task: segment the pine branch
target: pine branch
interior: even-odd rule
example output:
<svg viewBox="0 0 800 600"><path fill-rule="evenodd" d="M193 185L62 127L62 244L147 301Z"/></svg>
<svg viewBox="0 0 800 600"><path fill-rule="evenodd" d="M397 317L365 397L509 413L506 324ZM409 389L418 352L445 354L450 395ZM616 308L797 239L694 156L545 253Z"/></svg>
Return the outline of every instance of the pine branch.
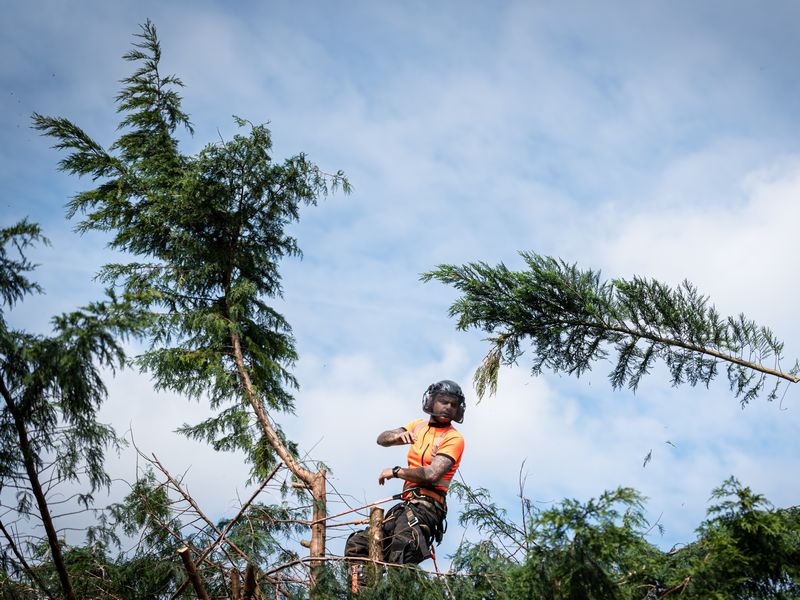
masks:
<svg viewBox="0 0 800 600"><path fill-rule="evenodd" d="M712 305L687 281L675 290L658 281L635 277L631 280L601 281L599 272L580 270L574 265L532 253L522 253L529 270L514 273L502 265L492 267L484 263L471 263L463 266L443 265L421 276L423 281L435 279L454 287L463 294L450 307L450 315L458 318L457 327L462 330L477 328L490 334L491 347L474 378L479 396L495 393L500 364L514 364L524 353L522 342L530 341L533 360L532 373L537 376L545 367L579 376L597 361L615 357L609 377L614 389L626 385L634 391L659 358L667 365L674 386L683 383L708 385L717 375L717 363L728 364L727 375L731 389L743 405L761 393L768 377L778 379L766 398L775 399L780 381L798 383L799 363L787 372L779 368L784 345L768 330L743 317L722 319ZM763 363L768 357L774 360L774 366Z"/></svg>

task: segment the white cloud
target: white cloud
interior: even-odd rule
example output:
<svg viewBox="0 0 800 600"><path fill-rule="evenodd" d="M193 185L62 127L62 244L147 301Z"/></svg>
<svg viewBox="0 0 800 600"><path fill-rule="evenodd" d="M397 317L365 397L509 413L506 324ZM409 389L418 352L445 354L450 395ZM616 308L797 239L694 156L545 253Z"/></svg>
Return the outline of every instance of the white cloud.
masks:
<svg viewBox="0 0 800 600"><path fill-rule="evenodd" d="M686 279L690 280L726 314L744 313L786 335L800 334L794 324L795 298L800 290L795 278L790 276L790 266L800 253L800 238L796 230L800 209L797 198L800 193L800 161L787 159L749 174L741 179L739 193L727 203L680 205L653 211L643 211L620 217L618 223L608 223L605 238L593 246L598 260L614 276L648 275L675 285ZM665 179L659 189L672 189L671 180Z"/></svg>

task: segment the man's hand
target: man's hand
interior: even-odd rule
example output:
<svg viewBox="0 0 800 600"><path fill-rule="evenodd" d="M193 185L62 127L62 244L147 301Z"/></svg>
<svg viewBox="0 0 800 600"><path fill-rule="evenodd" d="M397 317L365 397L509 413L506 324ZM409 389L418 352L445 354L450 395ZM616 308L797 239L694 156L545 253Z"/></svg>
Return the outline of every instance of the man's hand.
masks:
<svg viewBox="0 0 800 600"><path fill-rule="evenodd" d="M380 434L377 439L378 444L385 447L397 445L412 444L416 441L417 437L415 433L408 431L405 428L401 427L394 429L385 431Z"/></svg>
<svg viewBox="0 0 800 600"><path fill-rule="evenodd" d="M399 445L404 444L412 444L416 441L417 437L415 433L411 431L403 430L401 434L398 437L398 441L395 443Z"/></svg>
<svg viewBox="0 0 800 600"><path fill-rule="evenodd" d="M394 478L392 468L387 468L382 470L379 476L379 480L378 481L379 485L384 485L386 480Z"/></svg>

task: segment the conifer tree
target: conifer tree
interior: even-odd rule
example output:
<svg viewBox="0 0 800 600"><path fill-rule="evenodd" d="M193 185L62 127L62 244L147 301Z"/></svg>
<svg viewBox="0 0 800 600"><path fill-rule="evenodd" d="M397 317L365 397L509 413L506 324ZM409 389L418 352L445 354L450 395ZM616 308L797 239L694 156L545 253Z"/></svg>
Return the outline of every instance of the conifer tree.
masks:
<svg viewBox="0 0 800 600"><path fill-rule="evenodd" d="M141 367L151 373L158 388L174 390L196 399L207 399L217 412L214 417L182 429L187 435L210 442L216 450L244 450L256 476L261 478L279 458L314 495L311 556L324 555L324 524L325 472L312 470L299 463L294 445L285 438L269 412L292 410L295 381L290 369L297 356L289 323L267 303L281 294L280 259L301 254L296 240L285 232L285 226L299 218L299 209L339 188L350 191L343 173L325 174L301 153L278 163L272 157L269 128L236 118L236 124L246 132L207 146L195 156L181 154L175 130L192 128L178 92L183 82L160 71L161 50L155 27L149 21L142 26L133 50L123 57L138 66L117 97L121 135L107 150L67 119L34 115L34 127L56 140L56 147L68 153L59 166L64 171L98 180L100 185L76 195L69 205L69 216L83 215L78 229L111 232L110 246L142 261L107 265L100 276L138 298L140 308L153 314L152 347L138 360Z"/></svg>
<svg viewBox="0 0 800 600"><path fill-rule="evenodd" d="M727 598L757 600L800 598L800 512L797 507L775 510L765 499L731 477L712 492L713 504L708 508L706 520L697 529L698 539L665 552L647 541L648 534L660 525L645 522L644 498L631 488L619 488L583 502L568 498L544 508L521 495L521 514L515 522L504 509L496 505L487 491L456 484L455 492L461 496L465 507L459 521L476 526L482 534L480 541L462 543L452 563L456 572L472 583L469 589L461 588L459 597L500 598L598 599L655 600L678 597L690 599Z"/></svg>
<svg viewBox="0 0 800 600"><path fill-rule="evenodd" d="M89 488L77 498L87 509L92 501L92 493L111 483L103 466L105 450L118 444L113 428L97 421L97 411L106 397L106 388L101 377L101 369L121 367L126 362L120 340L140 326L141 322L114 296L74 312L54 317L52 321L53 332L49 337L11 328L6 319L8 311L30 294L42 291L27 275L34 267L24 253L33 243L47 243L37 225L24 221L0 231L0 386L0 490L16 495L16 506L9 507L17 522L40 520L47 546L65 598L76 599L67 567L49 496L58 492L61 482L79 482ZM8 522L0 524L3 536L4 558L12 562L48 597L53 593L25 558L25 549Z"/></svg>
<svg viewBox="0 0 800 600"><path fill-rule="evenodd" d="M723 364L730 387L743 406L760 395L775 399L782 383L798 383L800 366L797 362L787 371L782 371L783 345L770 330L742 316L724 318L689 281L674 289L655 280L640 277L603 281L599 272L579 269L576 265L532 253L520 253L528 267L526 271L511 271L503 264L493 267L481 261L460 266L442 265L422 276L425 281L435 279L455 287L463 295L450 307L450 315L457 317L459 330L478 329L488 333L491 348L474 378L479 394L495 391L500 364L515 364L529 348L533 358L532 374L537 375L545 368L579 376L590 368L594 362L607 359L613 364L609 377L613 388L629 387L634 390L659 359L667 365L672 384L709 385Z"/></svg>

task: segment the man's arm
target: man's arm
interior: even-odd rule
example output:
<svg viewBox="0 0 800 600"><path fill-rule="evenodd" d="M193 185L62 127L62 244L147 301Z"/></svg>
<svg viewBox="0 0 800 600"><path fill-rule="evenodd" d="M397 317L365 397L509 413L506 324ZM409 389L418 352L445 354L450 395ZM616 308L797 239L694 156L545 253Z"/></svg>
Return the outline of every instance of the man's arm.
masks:
<svg viewBox="0 0 800 600"><path fill-rule="evenodd" d="M407 430L403 427L385 431L380 434L377 439L378 444L385 447L396 445L409 444L413 444L416 439L416 434Z"/></svg>
<svg viewBox="0 0 800 600"><path fill-rule="evenodd" d="M400 468L397 472L399 478L412 483L427 485L431 485L440 480L450 469L453 465L454 461L451 457L444 455L437 455L432 458L430 465L414 468ZM379 477L379 484L383 485L386 480L393 478L392 469L388 468L383 470Z"/></svg>

